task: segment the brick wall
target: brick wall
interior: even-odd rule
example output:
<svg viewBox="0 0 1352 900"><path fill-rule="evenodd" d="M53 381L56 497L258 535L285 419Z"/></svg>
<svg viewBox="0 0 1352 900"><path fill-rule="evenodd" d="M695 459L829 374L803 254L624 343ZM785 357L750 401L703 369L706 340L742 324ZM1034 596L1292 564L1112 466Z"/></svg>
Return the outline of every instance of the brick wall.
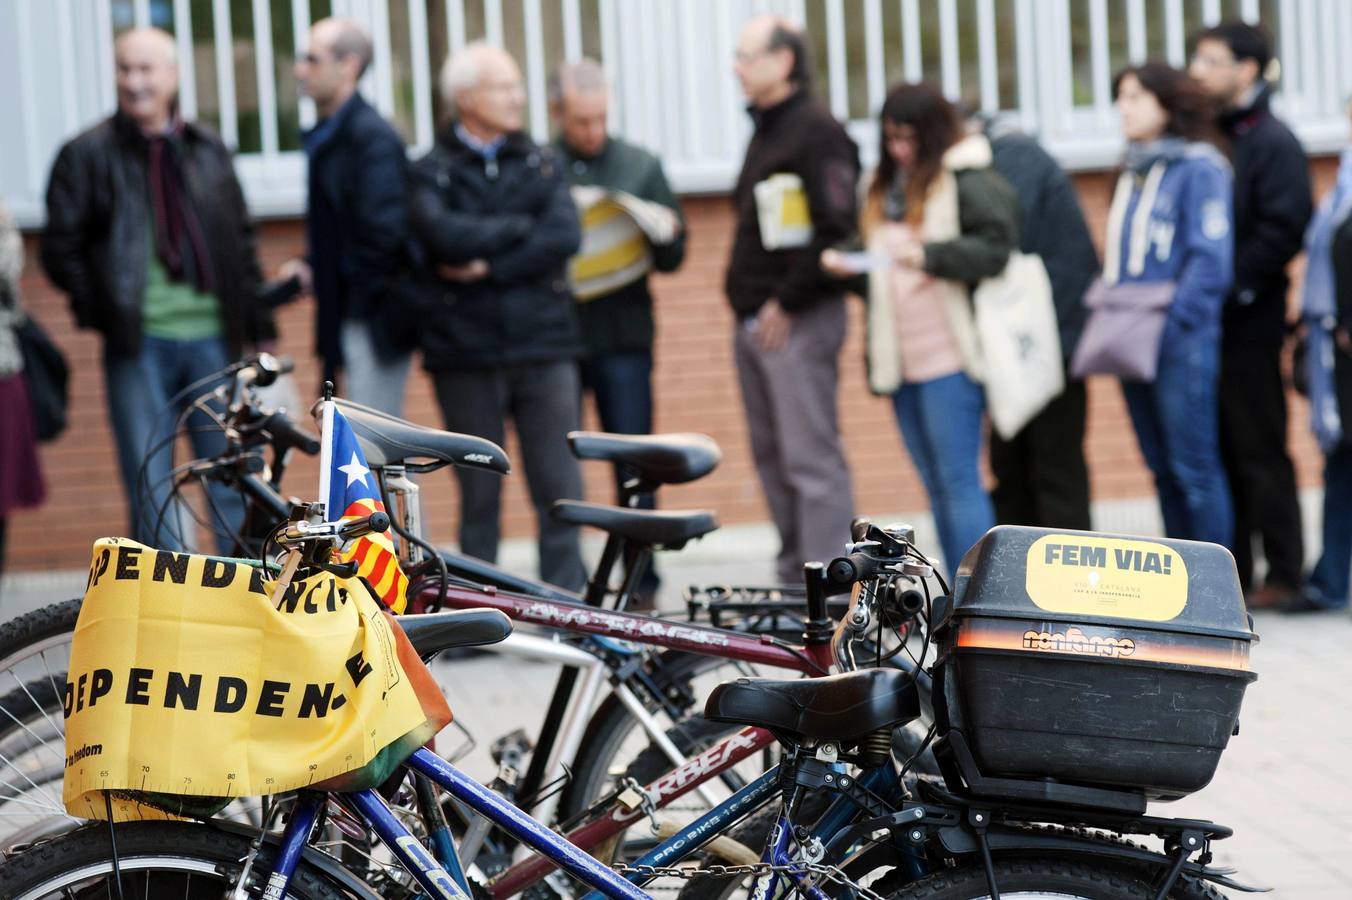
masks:
<svg viewBox="0 0 1352 900"><path fill-rule="evenodd" d="M655 374L658 431L698 431L711 435L724 450L723 465L704 481L663 491L666 507L713 507L725 523L763 521L767 516L750 458L731 356L731 319L720 289L732 226L725 198L690 198L685 202L691 232L687 262L679 273L655 278L659 325ZM106 419L98 340L75 329L62 296L46 281L36 260L36 241L29 235L27 264L22 286L25 303L67 353L73 370L71 426L61 439L44 449L43 462L50 498L42 509L17 514L11 523L7 566L14 570L83 568L93 538L124 532L124 506ZM901 443L889 402L869 395L863 378L862 305L853 303L850 336L842 356L841 419L860 512L880 513L924 509L927 500ZM1116 383L1102 379L1091 381L1087 449L1095 499L1141 496L1152 492ZM317 394L318 374L311 358L313 310L308 302L289 307L281 316L281 351L295 358L303 397ZM424 481L426 519L435 540L448 543L454 535L455 495L452 475L440 472ZM301 229L294 220L262 224L259 243L266 272L301 250ZM1305 404L1293 401L1292 440L1301 485L1318 484L1320 459L1307 430ZM504 531L509 537L532 534L534 518L520 471L505 480ZM1112 177L1093 173L1077 176L1077 184L1094 235L1102 235ZM419 372L412 379L406 412L412 420L431 425L440 423L427 379ZM298 460L288 476L290 490L303 495L317 487L317 467L312 460ZM606 501L612 492L607 471L599 463L584 466L589 498ZM1326 158L1312 162L1319 195L1331 184L1337 161ZM588 410L586 427L594 427L594 418Z"/></svg>

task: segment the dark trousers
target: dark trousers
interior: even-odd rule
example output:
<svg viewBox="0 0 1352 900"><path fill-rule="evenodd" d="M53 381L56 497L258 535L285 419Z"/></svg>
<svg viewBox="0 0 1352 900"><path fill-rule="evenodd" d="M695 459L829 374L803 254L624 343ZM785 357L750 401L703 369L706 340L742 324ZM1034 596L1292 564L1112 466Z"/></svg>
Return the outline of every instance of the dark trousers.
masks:
<svg viewBox="0 0 1352 900"><path fill-rule="evenodd" d="M785 583L802 584L805 561L829 561L839 555L848 539L853 507L851 483L838 424L837 405L838 358L847 329L844 299L827 299L792 315L792 332L785 346L775 351L763 351L756 342L753 319L738 323L734 352L753 456L771 515L779 533L781 548L776 561L776 578Z"/></svg>
<svg viewBox="0 0 1352 900"><path fill-rule="evenodd" d="M651 349L619 351L595 354L586 359L582 366L582 385L593 393L602 430L609 433L643 435L653 433L653 406L651 378L653 360ZM650 596L661 586L654 565L651 561L639 585L640 592ZM655 509L655 496L649 492L639 496L637 507L643 509ZM620 496L620 486L626 476L616 467L617 502Z"/></svg>
<svg viewBox="0 0 1352 900"><path fill-rule="evenodd" d="M1352 568L1352 448L1343 443L1326 456L1322 529L1323 543L1321 554L1305 588L1305 595L1317 605L1332 609L1348 607L1349 598L1349 573Z"/></svg>
<svg viewBox="0 0 1352 900"><path fill-rule="evenodd" d="M563 588L580 591L586 580L577 527L554 520L549 511L555 499L582 499L583 489L579 466L567 443L567 433L579 427L579 379L577 365L570 360L482 369L434 372L436 394L448 430L480 436L500 444L504 443L506 417L511 416L519 440L520 455L537 518L540 579ZM456 468L461 494L460 542L463 553L495 563L500 535L499 513L502 478L496 474Z"/></svg>
<svg viewBox="0 0 1352 900"><path fill-rule="evenodd" d="M1219 396L1222 455L1228 475L1235 516L1233 550L1242 588L1250 590L1254 582L1253 535L1260 536L1268 567L1266 582L1290 588L1300 586L1303 561L1302 527L1294 468L1287 450L1287 412L1285 390L1280 367L1281 345L1238 344L1223 347Z"/></svg>
<svg viewBox="0 0 1352 900"><path fill-rule="evenodd" d="M1083 446L1086 423L1086 389L1084 381L1067 381L1066 390L1053 400L1017 434L1007 441L992 432L990 440L990 461L997 483L992 495L998 523L1065 529L1087 530L1091 529L1089 481Z"/></svg>

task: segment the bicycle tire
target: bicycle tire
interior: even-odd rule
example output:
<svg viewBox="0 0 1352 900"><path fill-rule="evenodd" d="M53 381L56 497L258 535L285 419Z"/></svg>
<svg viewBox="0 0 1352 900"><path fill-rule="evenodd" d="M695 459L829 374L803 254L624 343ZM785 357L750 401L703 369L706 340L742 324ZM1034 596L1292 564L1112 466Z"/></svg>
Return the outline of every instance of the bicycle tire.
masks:
<svg viewBox="0 0 1352 900"><path fill-rule="evenodd" d="M237 878L250 846L249 837L202 824L177 822L136 822L117 825L116 837L124 896L164 896L165 878L152 886L153 873L167 874L169 883L182 884L183 894L175 887L175 895L190 898L220 898L228 879ZM108 896L111 855L107 823L88 825L10 856L0 867L0 895L11 900L39 900L46 897L91 898ZM350 900L352 894L309 861L300 861L287 895L303 900ZM261 897L276 847L265 843L251 873L249 897ZM76 891L73 886L94 879Z"/></svg>
<svg viewBox="0 0 1352 900"><path fill-rule="evenodd" d="M1140 871L1106 862L1101 865L1089 861L1058 858L1025 858L995 862L995 871L1001 897L1007 900L1149 900L1155 896L1157 890ZM989 897L985 871L979 866L940 872L890 894L887 900L978 900ZM1170 892L1170 896L1181 898L1224 897L1206 885L1206 894Z"/></svg>
<svg viewBox="0 0 1352 900"><path fill-rule="evenodd" d="M0 672L12 667L18 660L20 653L47 639L68 633L72 634L84 599L80 597L51 604L29 612L0 624Z"/></svg>

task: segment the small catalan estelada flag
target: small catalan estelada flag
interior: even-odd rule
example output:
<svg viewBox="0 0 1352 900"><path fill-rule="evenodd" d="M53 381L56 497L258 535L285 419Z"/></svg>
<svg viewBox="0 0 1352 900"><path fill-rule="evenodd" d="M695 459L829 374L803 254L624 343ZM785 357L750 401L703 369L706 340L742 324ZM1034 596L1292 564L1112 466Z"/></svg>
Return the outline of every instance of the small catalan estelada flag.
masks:
<svg viewBox="0 0 1352 900"><path fill-rule="evenodd" d="M368 467L354 431L333 402L323 402L322 409L320 496L326 504L326 519L355 518L385 511L376 477ZM402 613L406 605L407 578L401 570L392 540L387 533L373 533L350 542L342 555L344 561L358 561L358 575L363 576L387 606L396 613Z"/></svg>

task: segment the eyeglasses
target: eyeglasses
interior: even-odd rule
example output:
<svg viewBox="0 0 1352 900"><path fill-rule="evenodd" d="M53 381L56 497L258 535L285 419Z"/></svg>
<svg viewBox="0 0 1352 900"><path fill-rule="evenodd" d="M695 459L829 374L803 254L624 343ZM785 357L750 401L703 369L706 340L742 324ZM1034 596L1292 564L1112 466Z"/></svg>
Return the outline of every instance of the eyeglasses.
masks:
<svg viewBox="0 0 1352 900"><path fill-rule="evenodd" d="M1194 54L1191 59L1191 65L1207 69L1218 69L1229 68L1237 65L1238 61L1233 59L1227 59L1222 57L1209 55Z"/></svg>

